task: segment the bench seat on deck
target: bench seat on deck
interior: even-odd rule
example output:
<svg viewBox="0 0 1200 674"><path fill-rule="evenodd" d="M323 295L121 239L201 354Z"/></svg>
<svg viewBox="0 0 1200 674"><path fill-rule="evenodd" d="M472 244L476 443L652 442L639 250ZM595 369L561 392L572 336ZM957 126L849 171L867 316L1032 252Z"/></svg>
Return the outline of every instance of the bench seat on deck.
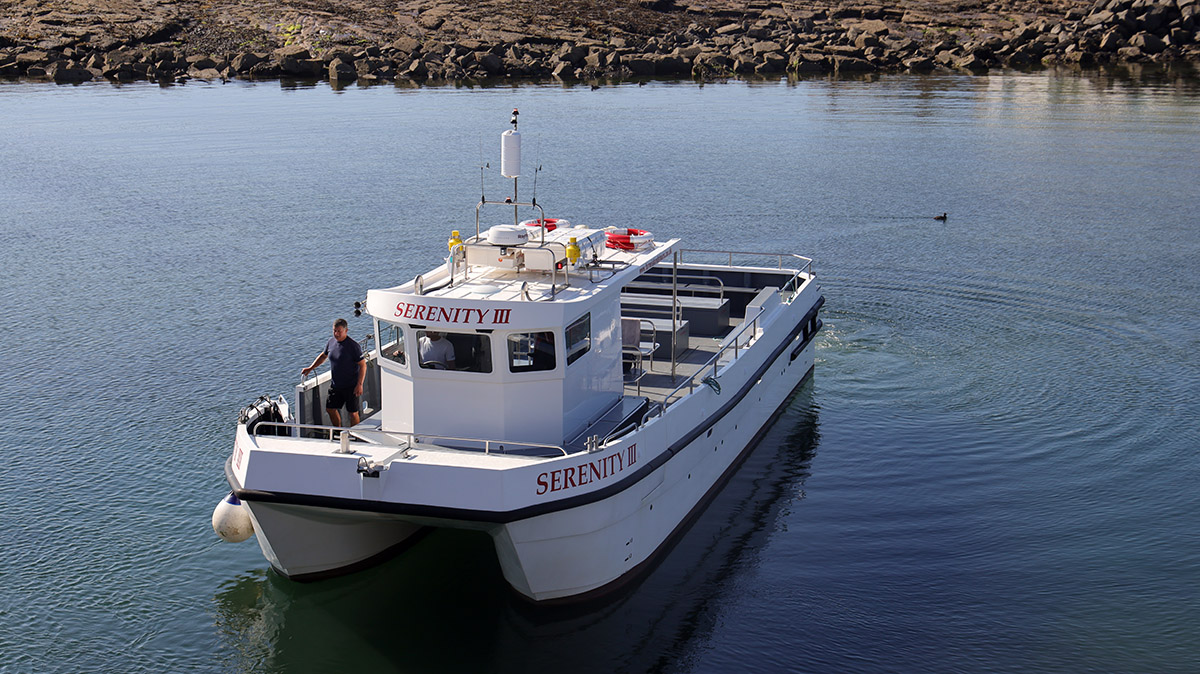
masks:
<svg viewBox="0 0 1200 674"><path fill-rule="evenodd" d="M668 318L650 318L638 317L641 342L653 342L658 344L653 356L658 359L669 360L670 356L672 321ZM689 322L685 320L678 320L675 327L675 353L678 358L688 348L689 332Z"/></svg>
<svg viewBox="0 0 1200 674"><path fill-rule="evenodd" d="M712 336L720 335L730 327L730 304L728 299L702 296L679 296L678 300L683 320L689 323L689 332L697 335ZM637 293L622 293L621 298L622 315L642 318L665 319L669 326L672 301L670 296L664 295ZM671 333L668 326L667 335Z"/></svg>

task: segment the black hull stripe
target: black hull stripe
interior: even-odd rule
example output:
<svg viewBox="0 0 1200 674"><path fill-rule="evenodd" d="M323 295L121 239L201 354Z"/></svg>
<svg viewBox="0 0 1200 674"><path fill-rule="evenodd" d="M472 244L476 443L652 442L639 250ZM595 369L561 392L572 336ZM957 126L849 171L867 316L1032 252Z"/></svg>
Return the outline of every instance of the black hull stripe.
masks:
<svg viewBox="0 0 1200 674"><path fill-rule="evenodd" d="M822 297L792 329L789 334L733 397L707 418L704 422L634 473L605 487L575 496L507 511L494 511L399 503L243 489L232 472L232 456L227 460L225 468L227 479L237 497L244 501L272 503L445 519L502 524L578 507L606 499L633 486L653 473L697 438L705 433L737 406L803 330L824 303ZM821 326L818 321L817 327L793 352L802 351L815 337Z"/></svg>

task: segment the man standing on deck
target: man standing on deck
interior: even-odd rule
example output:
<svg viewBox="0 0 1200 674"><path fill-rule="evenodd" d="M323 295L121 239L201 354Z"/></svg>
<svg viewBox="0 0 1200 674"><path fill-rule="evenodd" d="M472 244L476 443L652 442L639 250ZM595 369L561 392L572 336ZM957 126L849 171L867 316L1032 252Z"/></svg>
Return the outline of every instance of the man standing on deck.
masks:
<svg viewBox="0 0 1200 674"><path fill-rule="evenodd" d="M328 358L331 364L332 381L326 399L326 410L333 426L342 426L340 409L344 407L349 411L350 427L359 424L360 397L363 392L363 386L366 370L366 363L359 345L357 341L348 337L348 322L340 317L334 322L333 337L327 343L323 352L317 356L311 366L302 369L302 376L306 376L318 367Z"/></svg>

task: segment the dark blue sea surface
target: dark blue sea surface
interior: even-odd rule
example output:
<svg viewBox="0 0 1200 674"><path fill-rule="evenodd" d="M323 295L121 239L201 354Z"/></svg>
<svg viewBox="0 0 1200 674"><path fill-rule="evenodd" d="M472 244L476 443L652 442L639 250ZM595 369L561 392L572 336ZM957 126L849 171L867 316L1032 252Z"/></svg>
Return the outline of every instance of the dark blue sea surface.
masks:
<svg viewBox="0 0 1200 674"><path fill-rule="evenodd" d="M60 87L34 84L0 85L0 353L11 372L0 380L0 671L7 672L1029 672L1200 672L1200 208L1200 88L1195 79L1044 73L748 83L434 89L293 87L264 83ZM221 544L210 528L239 409L260 394L288 393L327 337L330 323L373 287L396 285L440 262L450 230L471 231L479 193L502 198L512 188L498 177L499 139L512 107L520 107L526 172L540 164L535 194L549 215L591 225L645 228L690 247L799 253L814 258L827 300L814 377L799 389L719 496L651 574L607 604L571 611L532 610L506 589L486 535L439 530L403 556L366 572L316 584L294 584L271 571L255 543ZM369 323L351 317L351 334L362 335ZM534 196L533 178L521 179L522 196Z"/></svg>

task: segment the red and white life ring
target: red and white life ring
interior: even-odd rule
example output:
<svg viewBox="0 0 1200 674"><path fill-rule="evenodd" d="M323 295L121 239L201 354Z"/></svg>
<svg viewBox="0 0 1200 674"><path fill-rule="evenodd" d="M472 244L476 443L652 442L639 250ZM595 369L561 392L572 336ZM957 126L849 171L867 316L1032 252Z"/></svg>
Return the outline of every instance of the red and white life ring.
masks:
<svg viewBox="0 0 1200 674"><path fill-rule="evenodd" d="M546 231L552 231L559 227L570 227L571 223L566 218L547 218L543 219L536 219L524 221L519 224L532 227L539 227L544 224Z"/></svg>
<svg viewBox="0 0 1200 674"><path fill-rule="evenodd" d="M624 250L638 250L654 241L653 236L649 231L631 228L608 231L606 235L607 239L606 246L610 248Z"/></svg>

